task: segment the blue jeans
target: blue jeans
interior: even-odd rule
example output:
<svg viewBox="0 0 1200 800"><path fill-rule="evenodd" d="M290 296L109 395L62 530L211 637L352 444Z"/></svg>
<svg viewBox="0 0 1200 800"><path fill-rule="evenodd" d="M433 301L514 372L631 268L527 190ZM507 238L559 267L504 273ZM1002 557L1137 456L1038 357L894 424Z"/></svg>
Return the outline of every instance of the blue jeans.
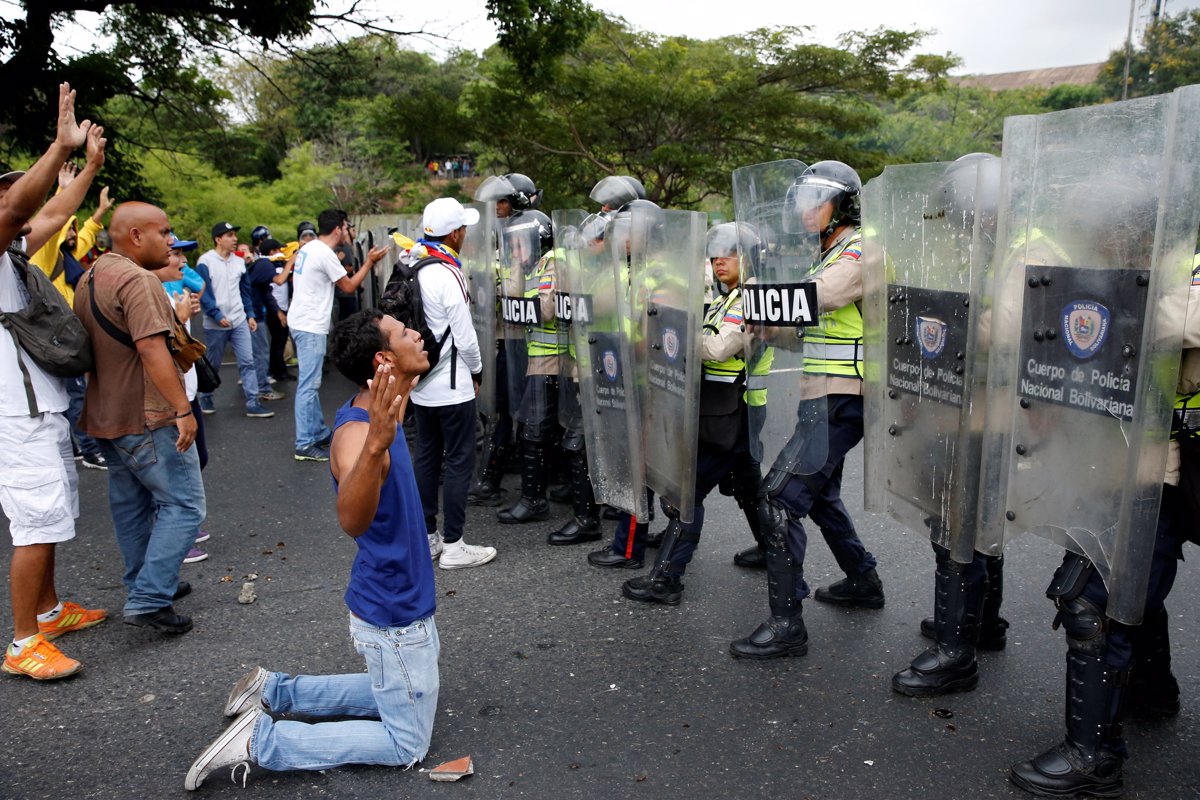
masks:
<svg viewBox="0 0 1200 800"><path fill-rule="evenodd" d="M258 389L260 394L270 391L269 373L268 369L270 354L270 342L268 330L265 320L259 320L255 331L251 334L253 358Z"/></svg>
<svg viewBox="0 0 1200 800"><path fill-rule="evenodd" d="M428 751L438 699L440 642L433 616L418 620L405 627L377 628L351 614L350 631L356 649L366 660L367 673L321 676L293 675L271 672L263 688L263 701L270 711L259 719L252 735L250 753L255 763L269 770L320 770L346 764L366 764L410 767L423 759ZM271 718L270 713L315 718L315 722ZM327 717L343 718L336 721L319 721Z"/></svg>
<svg viewBox="0 0 1200 800"><path fill-rule="evenodd" d="M299 450L331 437L332 433L324 421L319 395L322 378L323 359L325 355L327 335L293 330L292 336L298 361L298 377L294 400L294 409L296 429L295 448Z"/></svg>
<svg viewBox="0 0 1200 800"><path fill-rule="evenodd" d="M86 383L84 377L64 378L64 382L69 398L69 405L65 415L70 423L71 434L80 452L84 455L95 455L100 453L96 440L78 428L78 424L82 410L86 391Z"/></svg>
<svg viewBox="0 0 1200 800"><path fill-rule="evenodd" d="M219 371L227 344L232 343L245 397L247 408L258 403L258 397L260 390L255 370L255 362L251 335L247 322L231 328L204 329L207 350L206 357L213 369ZM199 397L211 397L213 393L201 393Z"/></svg>
<svg viewBox="0 0 1200 800"><path fill-rule="evenodd" d="M117 542L125 564L124 582L127 589L124 615L145 613L172 605L182 561L193 544L197 531L206 514L206 503L196 446L182 453L176 451L177 430L173 425L161 429L96 441L108 463L109 503Z"/></svg>

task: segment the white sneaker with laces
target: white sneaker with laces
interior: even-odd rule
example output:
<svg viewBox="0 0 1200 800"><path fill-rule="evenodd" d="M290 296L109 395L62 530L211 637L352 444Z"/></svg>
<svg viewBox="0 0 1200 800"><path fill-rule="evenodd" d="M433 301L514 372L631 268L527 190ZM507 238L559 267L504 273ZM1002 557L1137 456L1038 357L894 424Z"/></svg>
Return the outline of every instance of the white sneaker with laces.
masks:
<svg viewBox="0 0 1200 800"><path fill-rule="evenodd" d="M266 670L260 667L256 667L242 676L232 689L223 711L224 715L228 717L237 717L254 707L262 705L262 692L269 674Z"/></svg>
<svg viewBox="0 0 1200 800"><path fill-rule="evenodd" d="M432 533L428 534L428 541L432 560L437 560L442 553L444 548L439 530Z"/></svg>
<svg viewBox="0 0 1200 800"><path fill-rule="evenodd" d="M490 562L496 557L497 553L495 547L470 545L463 540L455 542L445 542L439 562L440 568L448 570L481 566Z"/></svg>
<svg viewBox="0 0 1200 800"><path fill-rule="evenodd" d="M249 753L249 747L257 721L264 713L262 706L252 708L241 715L215 740L198 756L191 766L185 778L185 789L192 791L196 790L210 773L224 767L233 767L231 776L236 783L236 773L239 766L243 767L243 788L249 771L250 764L254 763Z"/></svg>

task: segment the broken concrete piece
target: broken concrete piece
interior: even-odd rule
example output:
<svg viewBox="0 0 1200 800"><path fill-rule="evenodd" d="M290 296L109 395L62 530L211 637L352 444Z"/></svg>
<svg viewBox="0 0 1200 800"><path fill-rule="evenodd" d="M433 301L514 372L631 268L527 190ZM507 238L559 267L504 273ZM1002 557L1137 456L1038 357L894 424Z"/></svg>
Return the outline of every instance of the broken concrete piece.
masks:
<svg viewBox="0 0 1200 800"><path fill-rule="evenodd" d="M473 764L472 759L470 755L441 764L429 771L430 780L441 781L456 781L468 775L473 774Z"/></svg>
<svg viewBox="0 0 1200 800"><path fill-rule="evenodd" d="M237 599L239 604L252 604L257 598L255 590L255 584L252 582L245 582Z"/></svg>

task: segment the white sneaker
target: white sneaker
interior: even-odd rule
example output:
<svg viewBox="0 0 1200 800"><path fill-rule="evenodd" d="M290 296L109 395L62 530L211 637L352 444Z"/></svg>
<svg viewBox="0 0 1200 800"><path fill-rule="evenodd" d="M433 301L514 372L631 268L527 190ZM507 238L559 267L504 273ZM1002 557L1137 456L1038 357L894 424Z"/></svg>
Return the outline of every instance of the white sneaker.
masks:
<svg viewBox="0 0 1200 800"><path fill-rule="evenodd" d="M488 563L496 557L497 553L495 547L469 545L463 539L456 542L445 542L439 563L441 569L459 569L480 566Z"/></svg>
<svg viewBox="0 0 1200 800"><path fill-rule="evenodd" d="M437 560L442 553L444 548L439 530L428 534L428 542L432 560Z"/></svg>
<svg viewBox="0 0 1200 800"><path fill-rule="evenodd" d="M233 767L232 776L236 783L236 773L239 766L243 767L243 787L252 762L248 747L253 735L255 724L264 712L261 706L252 708L241 715L211 744L200 755L191 766L185 778L185 789L192 791L196 790L210 773L224 767Z"/></svg>

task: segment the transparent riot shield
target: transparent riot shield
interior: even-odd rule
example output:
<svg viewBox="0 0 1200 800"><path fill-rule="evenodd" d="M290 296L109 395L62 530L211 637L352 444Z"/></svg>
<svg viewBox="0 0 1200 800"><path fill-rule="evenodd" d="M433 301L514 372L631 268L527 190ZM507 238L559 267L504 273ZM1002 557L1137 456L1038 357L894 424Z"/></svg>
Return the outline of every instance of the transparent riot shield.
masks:
<svg viewBox="0 0 1200 800"><path fill-rule="evenodd" d="M555 315L559 357L558 375L558 422L565 431L582 431L582 410L579 397L578 368L571 336L572 314L571 297L572 289L571 278L578 273L578 261L585 244L581 228L587 213L581 209L555 210L551 215L555 237Z"/></svg>
<svg viewBox="0 0 1200 800"><path fill-rule="evenodd" d="M692 522L697 458L701 364L698 352L703 321L706 214L696 212L660 210L656 208L634 208L627 212L629 231L624 230L626 213L618 214L613 223L611 249L619 257L628 238L631 276L632 344L636 360L646 484L679 512L681 522Z"/></svg>
<svg viewBox="0 0 1200 800"><path fill-rule="evenodd" d="M798 475L815 473L826 463L828 448L827 405L822 376L805 373L804 330L819 323L819 310L813 275L820 263L819 237L798 225L788 209L787 194L806 166L792 159L741 167L733 172L733 191L736 221L750 225L759 234L760 244L749 252L741 252L743 309L749 340L745 356L748 390L765 390L765 402L750 402L748 410L752 456L765 468Z"/></svg>
<svg viewBox="0 0 1200 800"><path fill-rule="evenodd" d="M494 226L496 221L494 203L472 203L468 206L479 211L479 223L467 227L467 233L460 256L471 299L470 310L481 353L482 369L481 383L476 393L476 412L490 423L494 421L497 414L496 399L494 344L496 340L497 299L496 295L495 238Z"/></svg>
<svg viewBox="0 0 1200 800"><path fill-rule="evenodd" d="M990 518L1003 520L1005 538L1028 531L1090 558L1109 589L1108 616L1129 625L1140 621L1148 581L1165 468L1172 405L1181 354L1184 312L1200 212L1200 87L1186 87L1171 94L1006 121L1004 146L1006 175L995 264L995 302L990 310L991 347L983 506ZM1002 540L982 543L998 550Z"/></svg>
<svg viewBox="0 0 1200 800"><path fill-rule="evenodd" d="M501 319L505 336L506 371L510 412L519 425L536 426L543 431L532 438L542 442L550 433L544 429L547 424L557 424L558 337L554 322L554 255L548 248L552 234L550 219L539 211L523 211L501 221L500 273L501 279Z"/></svg>
<svg viewBox="0 0 1200 800"><path fill-rule="evenodd" d="M978 160L887 167L863 192L865 360L864 377L866 449L864 462L866 509L886 513L948 549L953 560L968 564L974 556L979 494L979 466L982 446L987 345L978 334L977 321L990 249L985 241L994 236L994 208L999 199L999 158L985 157Z"/></svg>
<svg viewBox="0 0 1200 800"><path fill-rule="evenodd" d="M636 385L636 364L632 347L632 289L627 255L613 253L606 245L606 227L595 224L598 216L583 223L580 229L592 232L581 237L582 247L565 260L572 314L571 337L575 352L588 463L596 501L646 519L649 511L645 489L640 414Z"/></svg>

